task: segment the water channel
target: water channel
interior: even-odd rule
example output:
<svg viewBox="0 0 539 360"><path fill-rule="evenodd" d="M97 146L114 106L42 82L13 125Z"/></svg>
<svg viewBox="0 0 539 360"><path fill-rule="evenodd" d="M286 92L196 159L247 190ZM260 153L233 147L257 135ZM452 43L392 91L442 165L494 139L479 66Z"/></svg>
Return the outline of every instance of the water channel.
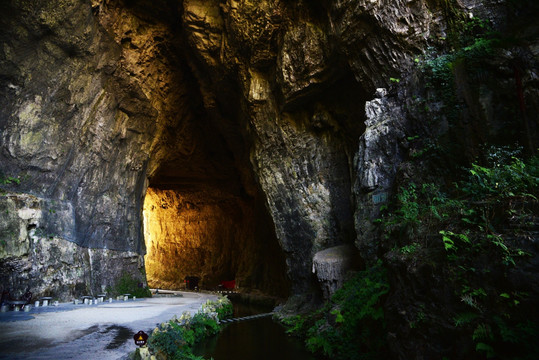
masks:
<svg viewBox="0 0 539 360"><path fill-rule="evenodd" d="M266 317L227 324L217 336L211 338L199 345L195 351L196 355L203 356L207 359L222 360L250 360L254 359L261 360L318 360L305 349L303 344L300 340L287 335L281 325L273 321L271 317ZM234 317L241 317L268 312L272 310L238 304L234 304Z"/></svg>

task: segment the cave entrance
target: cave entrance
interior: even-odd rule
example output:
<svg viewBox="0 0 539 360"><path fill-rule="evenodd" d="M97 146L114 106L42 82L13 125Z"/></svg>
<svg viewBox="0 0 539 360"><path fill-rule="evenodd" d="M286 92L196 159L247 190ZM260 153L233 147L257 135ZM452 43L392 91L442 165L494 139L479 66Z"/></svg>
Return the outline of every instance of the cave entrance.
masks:
<svg viewBox="0 0 539 360"><path fill-rule="evenodd" d="M287 297L289 286L286 271L285 258L276 238L273 222L264 204L264 199L255 182L248 164L248 158L230 150L230 142L225 139L210 120L203 116L182 118L178 125L165 130L161 148L165 151L157 152L143 206L144 234L146 248L145 263L148 285L153 288L172 289L185 289L184 279L190 275L200 278L199 287L203 289L216 289L221 282L235 280L236 286L245 291L257 290L263 293Z"/></svg>
<svg viewBox="0 0 539 360"><path fill-rule="evenodd" d="M238 196L211 184L185 185L177 184L173 186L150 186L147 190L143 207L144 223L144 235L146 247L145 264L149 287L179 290L185 288L184 279L188 276L197 276L200 280L200 287L204 289L216 289L221 282L235 280L238 287L246 291L257 290L263 293L281 296L288 295L288 282L286 278L284 257L278 245L273 231L264 209L259 206L253 198Z"/></svg>

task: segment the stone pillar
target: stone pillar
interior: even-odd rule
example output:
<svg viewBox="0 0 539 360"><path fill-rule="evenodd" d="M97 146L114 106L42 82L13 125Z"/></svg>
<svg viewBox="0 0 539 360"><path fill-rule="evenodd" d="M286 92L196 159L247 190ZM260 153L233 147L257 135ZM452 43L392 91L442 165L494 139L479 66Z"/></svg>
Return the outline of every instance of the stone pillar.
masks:
<svg viewBox="0 0 539 360"><path fill-rule="evenodd" d="M343 284L346 272L352 269L355 263L357 256L357 249L352 245L341 245L317 252L313 259L313 273L315 273L323 293L324 299L328 300Z"/></svg>

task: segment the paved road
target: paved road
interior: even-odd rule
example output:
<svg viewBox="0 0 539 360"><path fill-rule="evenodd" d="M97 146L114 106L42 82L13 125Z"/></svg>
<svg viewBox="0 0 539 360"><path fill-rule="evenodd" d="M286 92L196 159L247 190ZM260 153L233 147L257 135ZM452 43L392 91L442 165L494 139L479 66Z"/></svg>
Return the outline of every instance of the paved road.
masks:
<svg viewBox="0 0 539 360"><path fill-rule="evenodd" d="M175 315L180 316L185 310L195 313L206 300L217 298L213 295L200 293L181 292L182 297L157 297L126 302L118 301L96 305L83 305L61 304L58 308L50 307L27 313L0 313L0 359L51 360L75 359L80 360L93 359L123 359L136 348L133 341L133 335L140 330L150 333L159 323L167 321Z"/></svg>

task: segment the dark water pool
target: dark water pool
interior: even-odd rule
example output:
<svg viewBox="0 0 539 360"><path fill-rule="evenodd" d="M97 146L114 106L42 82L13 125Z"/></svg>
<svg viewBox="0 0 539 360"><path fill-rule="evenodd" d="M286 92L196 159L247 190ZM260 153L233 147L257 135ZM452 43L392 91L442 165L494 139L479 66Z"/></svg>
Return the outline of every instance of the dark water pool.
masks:
<svg viewBox="0 0 539 360"><path fill-rule="evenodd" d="M199 345L195 351L196 355L201 355L208 359L213 358L215 360L267 360L316 360L316 358L305 349L302 342L286 335L283 327L271 319L271 317L257 319L228 324L217 336L211 338ZM234 317L238 317L267 312L272 310L235 305L235 312Z"/></svg>

